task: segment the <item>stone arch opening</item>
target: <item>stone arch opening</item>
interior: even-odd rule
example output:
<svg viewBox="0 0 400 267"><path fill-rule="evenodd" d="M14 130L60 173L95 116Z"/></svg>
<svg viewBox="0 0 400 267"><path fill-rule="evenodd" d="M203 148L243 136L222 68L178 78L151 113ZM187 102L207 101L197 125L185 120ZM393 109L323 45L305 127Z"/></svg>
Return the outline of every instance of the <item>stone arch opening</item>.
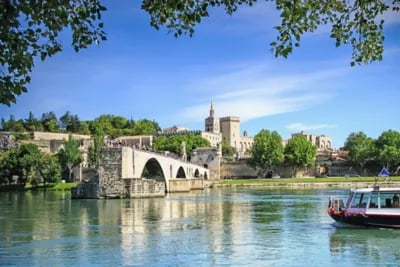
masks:
<svg viewBox="0 0 400 267"><path fill-rule="evenodd" d="M176 178L186 178L186 175L184 170L182 166L180 167L179 168L177 172Z"/></svg>
<svg viewBox="0 0 400 267"><path fill-rule="evenodd" d="M204 179L207 180L208 179L207 172L204 172Z"/></svg>
<svg viewBox="0 0 400 267"><path fill-rule="evenodd" d="M148 160L145 165L142 172L141 177L149 179L152 179L166 183L166 181L162 168L160 164L155 158L152 158Z"/></svg>
<svg viewBox="0 0 400 267"><path fill-rule="evenodd" d="M200 177L200 173L198 169L196 169L194 173L194 177L197 178L199 178Z"/></svg>

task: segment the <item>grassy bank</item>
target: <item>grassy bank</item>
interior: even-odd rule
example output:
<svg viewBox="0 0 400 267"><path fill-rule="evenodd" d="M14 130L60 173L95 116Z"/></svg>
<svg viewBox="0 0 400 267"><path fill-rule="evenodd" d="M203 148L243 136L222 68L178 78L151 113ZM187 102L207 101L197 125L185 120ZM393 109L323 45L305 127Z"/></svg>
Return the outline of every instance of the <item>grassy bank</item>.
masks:
<svg viewBox="0 0 400 267"><path fill-rule="evenodd" d="M80 182L76 182L72 183L55 183L45 184L33 185L29 183L27 183L24 187L22 186L16 185L0 187L1 192L2 191L16 191L37 190L53 190L57 191L70 190L74 187L76 187L79 183Z"/></svg>
<svg viewBox="0 0 400 267"><path fill-rule="evenodd" d="M355 184L359 183L366 184L371 184L375 183L376 179L375 177L328 177L326 178L289 178L281 179L283 178L273 179L243 179L223 180L214 182L214 186L268 186L272 187L277 186L284 186L307 185L307 184L312 185L320 186L324 184L328 185L347 184ZM385 179L380 176L377 180L377 184L382 183L386 184L395 183L400 183L400 177L399 176L395 177L391 177L385 181Z"/></svg>

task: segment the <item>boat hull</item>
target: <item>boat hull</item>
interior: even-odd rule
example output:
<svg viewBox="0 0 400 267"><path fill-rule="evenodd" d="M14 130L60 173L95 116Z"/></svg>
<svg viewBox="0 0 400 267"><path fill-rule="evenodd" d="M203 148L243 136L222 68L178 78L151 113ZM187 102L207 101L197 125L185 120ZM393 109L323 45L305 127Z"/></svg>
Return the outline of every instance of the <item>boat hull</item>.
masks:
<svg viewBox="0 0 400 267"><path fill-rule="evenodd" d="M328 213L332 219L339 223L357 226L377 227L382 228L400 228L400 215L375 214L359 213L354 213L343 211L328 210Z"/></svg>

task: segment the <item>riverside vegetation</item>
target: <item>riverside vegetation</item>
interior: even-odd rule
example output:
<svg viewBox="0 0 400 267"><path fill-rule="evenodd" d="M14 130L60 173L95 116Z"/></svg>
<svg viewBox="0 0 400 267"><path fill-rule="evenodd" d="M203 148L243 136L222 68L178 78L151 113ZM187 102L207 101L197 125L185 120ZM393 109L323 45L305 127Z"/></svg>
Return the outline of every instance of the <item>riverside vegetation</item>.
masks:
<svg viewBox="0 0 400 267"><path fill-rule="evenodd" d="M0 153L0 186L7 189L11 186L21 187L37 187L50 188L62 180L70 182L72 169L82 163L83 158L79 149L79 143L70 136L61 149L55 154L44 153L35 145L18 141L29 141L32 131L45 131L67 133L91 134L93 142L88 151L88 166L96 169L98 164L98 154L104 143L105 137L114 138L125 135L154 135L153 149L160 152L167 151L178 154L180 153L180 144L185 141L188 154L193 149L203 146L209 146L209 142L198 135L191 134L168 137L156 134L161 130L157 122L144 119L136 121L119 116L109 115L102 115L92 121L80 121L78 116L67 112L59 118L52 112L44 113L41 119L36 119L31 112L28 118L16 120L13 116L7 121L2 118L1 123L1 130L11 132L18 145ZM262 130L254 137L254 145L248 153L251 157L248 163L252 166L260 170L260 177L265 177L265 174L276 166L282 164L287 168L293 169L314 167L316 163L316 148L312 146L310 142L300 136L290 139L287 145L283 148L281 136L275 131ZM392 175L398 174L400 169L400 133L393 130L386 130L376 139L371 138L362 132L355 132L350 134L345 143L343 155L347 161L349 167L355 167L362 170L374 170L386 167ZM256 180L239 180L232 182L238 184L261 184L272 185L279 180L279 184L294 183L347 182L373 182L376 178L370 177L332 178L322 178L298 180L297 178L286 179ZM222 142L222 157L231 157L235 149ZM396 181L397 177L393 177L390 181ZM68 185L60 185L61 189ZM230 183L225 180L221 183Z"/></svg>
<svg viewBox="0 0 400 267"><path fill-rule="evenodd" d="M224 180L218 181L213 184L216 186L264 186L273 187L288 186L296 184L326 184L327 188L335 184L342 184L347 183L355 186L359 183L378 184L395 184L400 183L400 176L393 176L388 179L384 177L336 177L314 178L311 177L307 178L299 178L277 179L244 179Z"/></svg>

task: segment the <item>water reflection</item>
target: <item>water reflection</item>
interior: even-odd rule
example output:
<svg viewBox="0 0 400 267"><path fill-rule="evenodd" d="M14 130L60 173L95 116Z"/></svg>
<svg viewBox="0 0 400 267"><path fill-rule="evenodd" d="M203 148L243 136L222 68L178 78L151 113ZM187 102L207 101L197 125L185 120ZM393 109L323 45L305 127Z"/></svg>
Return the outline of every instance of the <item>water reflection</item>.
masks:
<svg viewBox="0 0 400 267"><path fill-rule="evenodd" d="M334 194L347 194L347 192L327 190L275 190L240 188L236 189L214 189L181 194L170 194L165 198L141 199L91 200L70 200L68 195L51 192L0 193L0 265L40 266L105 265L171 266L184 265L216 266L220 265L291 266L335 266L340 263L350 265L367 262L385 265L389 261L398 261L399 232L362 229L335 229L326 211L328 196Z"/></svg>
<svg viewBox="0 0 400 267"><path fill-rule="evenodd" d="M400 233L398 230L388 229L381 229L359 228L355 227L347 228L341 227L334 230L330 235L330 251L333 257L342 257L342 255L351 254L352 256L349 260L354 263L355 263L368 259L369 264L376 266L397 266L400 262L400 253L399 249L400 245Z"/></svg>

